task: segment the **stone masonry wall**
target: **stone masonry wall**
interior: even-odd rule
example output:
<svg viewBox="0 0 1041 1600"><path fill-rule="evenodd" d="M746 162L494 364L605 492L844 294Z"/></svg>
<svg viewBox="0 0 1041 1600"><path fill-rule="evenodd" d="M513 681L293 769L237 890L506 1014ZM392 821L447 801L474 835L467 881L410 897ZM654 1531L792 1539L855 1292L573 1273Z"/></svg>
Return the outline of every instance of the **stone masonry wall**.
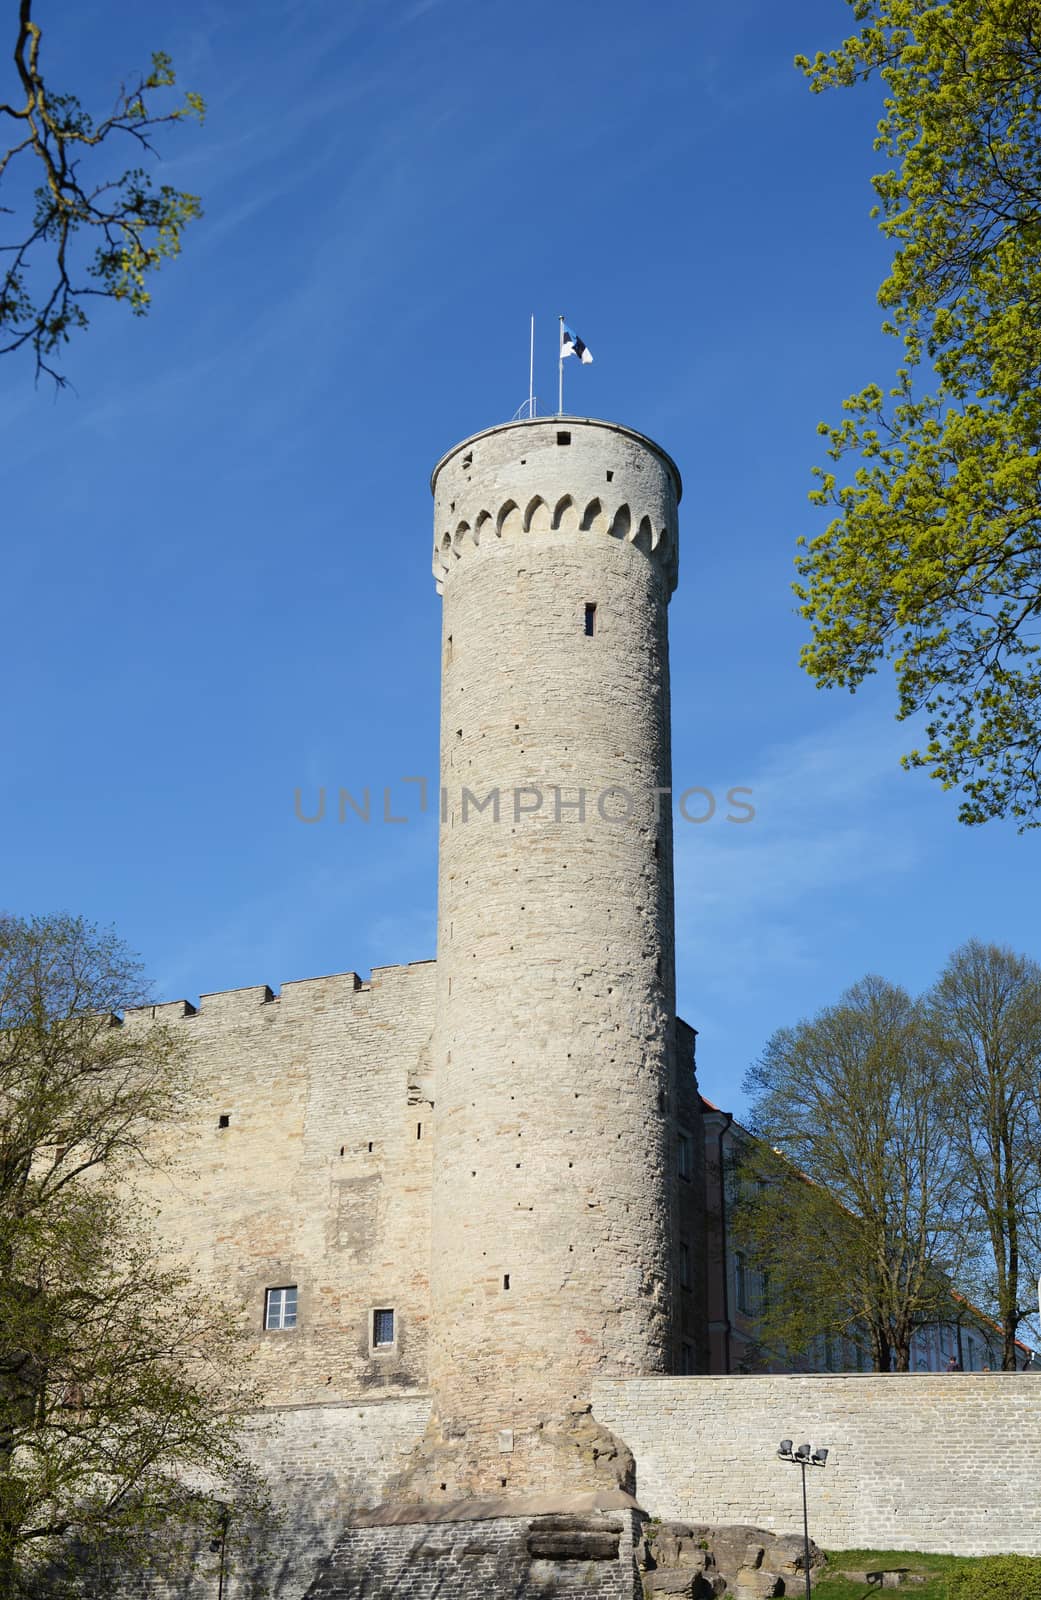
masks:
<svg viewBox="0 0 1041 1600"><path fill-rule="evenodd" d="M429 1396L382 1397L353 1405L327 1404L272 1408L253 1417L244 1440L246 1451L266 1479L271 1501L270 1513L259 1519L234 1515L228 1527L223 1590L226 1600L299 1600L308 1592L351 1518L378 1503L387 1483L401 1467L424 1430L429 1414ZM140 1582L124 1585L85 1573L88 1600L209 1600L218 1592L221 1554L205 1537L188 1556L172 1560L159 1541L151 1552L153 1566Z"/></svg>
<svg viewBox="0 0 1041 1600"><path fill-rule="evenodd" d="M308 1600L454 1600L597 1600L637 1600L643 1594L633 1556L641 1521L631 1510L576 1518L497 1516L475 1521L353 1527L343 1535L308 1595ZM556 1531L572 1524L611 1531L583 1535ZM582 1545L603 1547L596 1559L582 1559ZM613 1545L618 1553L606 1555Z"/></svg>
<svg viewBox="0 0 1041 1600"><path fill-rule="evenodd" d="M271 1600L298 1600L306 1593L353 1513L378 1504L388 1481L398 1472L422 1434L430 1412L428 1396L377 1399L364 1404L280 1408L256 1418L250 1431L250 1453L267 1478L277 1516L273 1526L257 1544L230 1589L229 1600L244 1600L258 1590L269 1593Z"/></svg>
<svg viewBox="0 0 1041 1600"><path fill-rule="evenodd" d="M822 1547L921 1550L969 1555L1009 1552L1041 1554L1041 1374L990 1374L753 1376L749 1377L601 1379L594 1384L594 1415L625 1439L637 1458L637 1496L644 1509L655 1517L705 1523L748 1523L779 1533L801 1527L800 1470L776 1459L782 1437L829 1448L827 1467L808 1472L810 1533Z"/></svg>
<svg viewBox="0 0 1041 1600"><path fill-rule="evenodd" d="M432 1116L428 1047L432 1020L433 962L375 970L367 984L351 973L284 984L278 997L264 987L203 996L198 1010L182 1002L127 1013L127 1029L167 1022L188 1045L194 1111L169 1133L153 1165L136 1174L136 1182L157 1203L160 1243L172 1259L182 1258L216 1293L245 1308L255 1333L253 1374L267 1403L323 1403L426 1388L429 1314L429 1210ZM286 1332L264 1330L265 1290L290 1284L298 1291L297 1325ZM373 1348L373 1310L394 1310L395 1340L388 1348Z"/></svg>
<svg viewBox="0 0 1041 1600"><path fill-rule="evenodd" d="M531 1493L569 1484L594 1458L539 1448L587 1398L592 1373L668 1371L673 1357L676 1238L675 1028L671 808L654 800L671 782L666 606L675 577L677 476L658 448L623 428L567 417L492 429L457 446L435 472L435 558L444 601L437 1005L434 1052L438 1091L432 1210L432 1383L447 1449L421 1493Z"/></svg>

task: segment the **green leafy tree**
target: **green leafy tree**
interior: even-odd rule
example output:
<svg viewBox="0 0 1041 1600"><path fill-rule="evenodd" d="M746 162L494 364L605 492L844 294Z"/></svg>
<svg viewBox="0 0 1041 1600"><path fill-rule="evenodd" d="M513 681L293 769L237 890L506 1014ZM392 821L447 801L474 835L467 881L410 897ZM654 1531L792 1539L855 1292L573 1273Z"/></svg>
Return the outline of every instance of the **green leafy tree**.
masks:
<svg viewBox="0 0 1041 1600"><path fill-rule="evenodd" d="M133 1167L148 1158L155 1132L178 1115L187 1086L175 1035L161 1027L126 1028L116 1013L147 998L137 963L114 936L64 916L30 921L0 918L0 1597L48 1595L116 1568L124 1577L161 1535L170 1562L221 1524L229 1487L253 1510L258 1497L238 1444L238 1429L254 1395L244 1376L243 1345L233 1316L201 1294L188 1273L157 1261L148 1212L134 1196Z"/></svg>
<svg viewBox="0 0 1041 1600"><path fill-rule="evenodd" d="M751 1128L758 1137L738 1166L739 1196L735 1214L735 1237L767 1280L768 1290L761 1321L761 1339L796 1354L818 1335L841 1335L870 1347L876 1370L908 1368L914 1328L950 1317L950 1285L938 1262L953 1269L963 1233L963 1192L949 1130L949 1096L944 1063L935 1051L923 1010L906 992L877 977L866 977L814 1018L776 1032L743 1085L751 1103Z"/></svg>
<svg viewBox="0 0 1041 1600"><path fill-rule="evenodd" d="M151 138L158 127L205 115L200 96L189 92L182 104L162 113L155 109L156 97L176 83L170 56L155 52L150 69L132 88L120 88L114 111L96 121L73 95L53 91L42 74L40 26L32 18L32 0L20 0L13 58L17 82L10 102L0 102L0 125L9 128L7 148L0 147L0 194L16 203L0 205L0 214L13 219L0 246L0 355L28 347L34 353L37 376L45 372L61 385L67 382L55 366L56 354L74 329L88 326L87 304L93 296L124 302L137 316L146 313L150 303L149 280L164 261L179 255L183 229L201 213L199 198L165 184L155 187L141 161L155 154ZM121 171L110 163L113 147L129 141L136 163Z"/></svg>
<svg viewBox="0 0 1041 1600"><path fill-rule="evenodd" d="M895 670L899 719L923 715L926 739L902 758L963 795L960 818L969 824L1009 815L1026 828L1041 824L1041 222L1041 0L849 0L860 30L831 52L796 59L817 91L880 76L886 94L876 144L889 164L874 179L882 232L895 246L890 270L878 293L889 331L902 341L902 359L890 388L871 383L845 401L842 422L821 425L832 461L851 470L823 469L811 499L835 513L825 532L801 544L796 591L812 630L801 661L819 686L856 689L888 659Z"/></svg>
<svg viewBox="0 0 1041 1600"><path fill-rule="evenodd" d="M1005 948L971 941L954 953L927 1001L935 1032L934 1045L944 1056L950 1075L951 1129L973 1225L967 1237L976 1242L976 1270L982 1297L993 1306L1002 1330L1004 1370L1017 1369L1016 1334L1022 1319L1036 1313L1036 1283L1041 1225L1041 1108L1038 1103L1041 1080L1041 966Z"/></svg>

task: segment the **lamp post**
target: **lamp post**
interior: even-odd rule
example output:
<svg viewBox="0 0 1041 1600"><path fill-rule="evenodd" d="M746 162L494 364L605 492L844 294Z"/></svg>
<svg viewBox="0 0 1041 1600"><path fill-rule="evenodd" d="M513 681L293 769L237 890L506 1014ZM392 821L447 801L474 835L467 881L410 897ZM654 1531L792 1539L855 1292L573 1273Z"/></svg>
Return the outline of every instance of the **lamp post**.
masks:
<svg viewBox="0 0 1041 1600"><path fill-rule="evenodd" d="M802 1444L793 1448L792 1439L786 1439L781 1441L778 1451L778 1458L801 1467L804 1537L804 1567L806 1600L811 1600L811 1573L806 1482L806 1466L825 1468L829 1449L819 1447L811 1450L810 1444Z"/></svg>

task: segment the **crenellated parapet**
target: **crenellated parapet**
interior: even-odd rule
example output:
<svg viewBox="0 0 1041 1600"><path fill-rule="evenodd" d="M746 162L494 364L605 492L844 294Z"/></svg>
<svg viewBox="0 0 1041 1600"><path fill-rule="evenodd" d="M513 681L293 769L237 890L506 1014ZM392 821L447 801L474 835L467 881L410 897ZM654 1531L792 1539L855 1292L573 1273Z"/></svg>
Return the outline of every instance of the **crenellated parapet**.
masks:
<svg viewBox="0 0 1041 1600"><path fill-rule="evenodd" d="M475 435L444 457L431 478L435 502L434 576L440 593L458 561L476 550L485 554L511 542L541 538L614 539L643 552L660 566L670 594L678 579L677 508L682 486L674 462L651 441L618 425L587 419L560 417L513 423Z"/></svg>
<svg viewBox="0 0 1041 1600"><path fill-rule="evenodd" d="M414 969L431 966L432 961L373 967L368 981L353 971L299 980L287 980L276 990L265 984L202 994L198 1006L186 999L125 1009L122 1017L113 1015L112 1024L136 1029L200 1019L221 1024L244 1023L268 1010L274 1013L290 1011L295 1015L308 1016L336 1008L365 1006L372 992L395 987L407 981Z"/></svg>

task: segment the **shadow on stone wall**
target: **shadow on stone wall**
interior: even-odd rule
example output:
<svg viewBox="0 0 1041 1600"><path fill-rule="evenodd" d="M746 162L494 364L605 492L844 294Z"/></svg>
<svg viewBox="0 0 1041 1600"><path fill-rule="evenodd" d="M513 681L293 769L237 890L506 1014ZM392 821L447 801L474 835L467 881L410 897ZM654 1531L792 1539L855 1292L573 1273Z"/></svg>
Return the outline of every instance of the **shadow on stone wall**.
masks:
<svg viewBox="0 0 1041 1600"><path fill-rule="evenodd" d="M634 1600L643 1595L634 1557L634 1536L638 1536L638 1515L628 1512L490 1518L479 1521L350 1528L345 1531L307 1594L306 1600L481 1600L529 1600L553 1595L558 1600Z"/></svg>

